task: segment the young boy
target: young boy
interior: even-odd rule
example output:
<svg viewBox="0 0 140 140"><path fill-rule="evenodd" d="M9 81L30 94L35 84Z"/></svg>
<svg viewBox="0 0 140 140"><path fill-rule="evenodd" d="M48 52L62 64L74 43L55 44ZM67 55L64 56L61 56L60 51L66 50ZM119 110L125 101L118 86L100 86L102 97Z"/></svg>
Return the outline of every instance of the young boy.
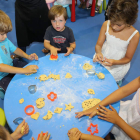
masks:
<svg viewBox="0 0 140 140"><path fill-rule="evenodd" d="M12 24L10 19L8 15L7 15L2 11L0 9L0 96L3 100L4 96L3 90L4 91L6 91L7 87L9 83L13 77L15 73L19 73L24 74L34 73L37 72L38 67L35 65L30 65L24 68L23 68L27 63L17 60L19 59L12 60L10 56L10 53L14 53L20 56L29 60L34 60L32 59L38 60L38 56L34 53L34 54L29 55L25 53L20 49L14 46L11 42L7 37L7 33L11 31L12 29ZM12 74L9 74L10 73Z"/></svg>
<svg viewBox="0 0 140 140"><path fill-rule="evenodd" d="M63 6L59 5L54 5L50 10L48 16L51 21L52 25L53 26L48 27L45 34L44 39L44 45L46 49L50 50L51 55L57 55L57 52L61 53L65 53L65 56L67 56L71 53L72 53L76 46L75 42L75 38L74 37L73 32L69 27L65 26L65 25L67 18L67 14L66 10Z"/></svg>

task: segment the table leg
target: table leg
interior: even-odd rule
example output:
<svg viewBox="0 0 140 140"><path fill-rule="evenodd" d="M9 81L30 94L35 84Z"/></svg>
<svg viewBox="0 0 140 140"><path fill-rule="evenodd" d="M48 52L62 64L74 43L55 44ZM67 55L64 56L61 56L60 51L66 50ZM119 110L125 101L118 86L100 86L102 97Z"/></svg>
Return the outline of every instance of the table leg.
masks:
<svg viewBox="0 0 140 140"><path fill-rule="evenodd" d="M71 13L71 21L74 22L76 21L75 16L75 0L72 0L72 4ZM94 11L95 11L95 10L94 9Z"/></svg>
<svg viewBox="0 0 140 140"><path fill-rule="evenodd" d="M95 16L95 6L96 0L93 0L92 3L91 13L90 16Z"/></svg>

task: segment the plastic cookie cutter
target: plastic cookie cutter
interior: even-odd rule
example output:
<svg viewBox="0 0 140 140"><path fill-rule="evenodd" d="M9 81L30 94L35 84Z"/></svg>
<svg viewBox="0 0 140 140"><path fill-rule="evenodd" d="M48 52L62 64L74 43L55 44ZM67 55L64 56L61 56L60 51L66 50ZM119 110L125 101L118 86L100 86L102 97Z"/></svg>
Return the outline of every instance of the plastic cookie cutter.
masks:
<svg viewBox="0 0 140 140"><path fill-rule="evenodd" d="M86 69L86 73L89 75L95 75L98 74L94 71L96 70L91 69L87 70Z"/></svg>
<svg viewBox="0 0 140 140"><path fill-rule="evenodd" d="M57 98L57 94L53 92L50 92L47 96L48 99L52 101L53 101ZM53 98L51 98L51 95L53 95Z"/></svg>
<svg viewBox="0 0 140 140"><path fill-rule="evenodd" d="M52 54L51 56L50 54L50 58L53 60L57 60L58 59L58 55L56 55L56 56Z"/></svg>
<svg viewBox="0 0 140 140"><path fill-rule="evenodd" d="M37 90L37 86L35 85L30 85L28 88L29 92L32 94L34 94Z"/></svg>
<svg viewBox="0 0 140 140"><path fill-rule="evenodd" d="M92 136L94 133L98 133L99 132L98 127L98 125L97 124L93 125L91 122L90 125L87 129L87 131L89 131ZM91 127L95 127L95 131L92 132Z"/></svg>
<svg viewBox="0 0 140 140"><path fill-rule="evenodd" d="M34 106L33 105L29 105L27 106L26 106L24 110L27 115L31 115L34 114L35 110ZM29 113L25 111L29 108L33 108L34 109L30 112Z"/></svg>
<svg viewBox="0 0 140 140"><path fill-rule="evenodd" d="M39 140L40 134L38 134L38 136L37 140ZM47 133L43 133L43 137L45 134Z"/></svg>
<svg viewBox="0 0 140 140"><path fill-rule="evenodd" d="M18 125L21 124L17 121L23 121L23 118L19 117L17 118L16 118L13 122Z"/></svg>

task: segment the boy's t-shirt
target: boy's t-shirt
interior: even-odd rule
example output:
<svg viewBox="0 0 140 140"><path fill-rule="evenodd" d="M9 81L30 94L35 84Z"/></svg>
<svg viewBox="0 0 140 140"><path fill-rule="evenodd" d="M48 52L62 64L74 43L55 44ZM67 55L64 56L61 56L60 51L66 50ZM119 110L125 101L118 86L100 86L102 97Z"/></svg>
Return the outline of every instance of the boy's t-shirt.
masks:
<svg viewBox="0 0 140 140"><path fill-rule="evenodd" d="M52 27L54 26L49 26L46 31L44 38L46 40L50 41L50 44L53 46L57 48L61 48L61 51L58 51L58 53L66 53L67 51L66 47L70 47L70 43L76 42L75 41L75 40L72 29L68 28L70 27L65 26L65 29L61 32L57 31Z"/></svg>
<svg viewBox="0 0 140 140"><path fill-rule="evenodd" d="M11 54L9 53L13 53L15 51L17 47L15 46L14 45L7 37L4 41L0 42L0 64L3 64L1 63L13 66L13 61L10 56ZM0 80L4 77L8 75L10 73L0 72Z"/></svg>

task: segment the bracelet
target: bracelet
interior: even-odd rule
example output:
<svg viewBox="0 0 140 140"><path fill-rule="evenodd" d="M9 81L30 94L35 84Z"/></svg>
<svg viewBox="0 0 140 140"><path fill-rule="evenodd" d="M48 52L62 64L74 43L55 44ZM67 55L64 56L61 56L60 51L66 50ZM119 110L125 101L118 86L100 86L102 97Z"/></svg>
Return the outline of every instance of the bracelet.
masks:
<svg viewBox="0 0 140 140"><path fill-rule="evenodd" d="M24 110L27 115L32 115L35 111L35 109L33 105L30 105L26 106ZM29 113L25 111L29 108L33 108L33 111Z"/></svg>

